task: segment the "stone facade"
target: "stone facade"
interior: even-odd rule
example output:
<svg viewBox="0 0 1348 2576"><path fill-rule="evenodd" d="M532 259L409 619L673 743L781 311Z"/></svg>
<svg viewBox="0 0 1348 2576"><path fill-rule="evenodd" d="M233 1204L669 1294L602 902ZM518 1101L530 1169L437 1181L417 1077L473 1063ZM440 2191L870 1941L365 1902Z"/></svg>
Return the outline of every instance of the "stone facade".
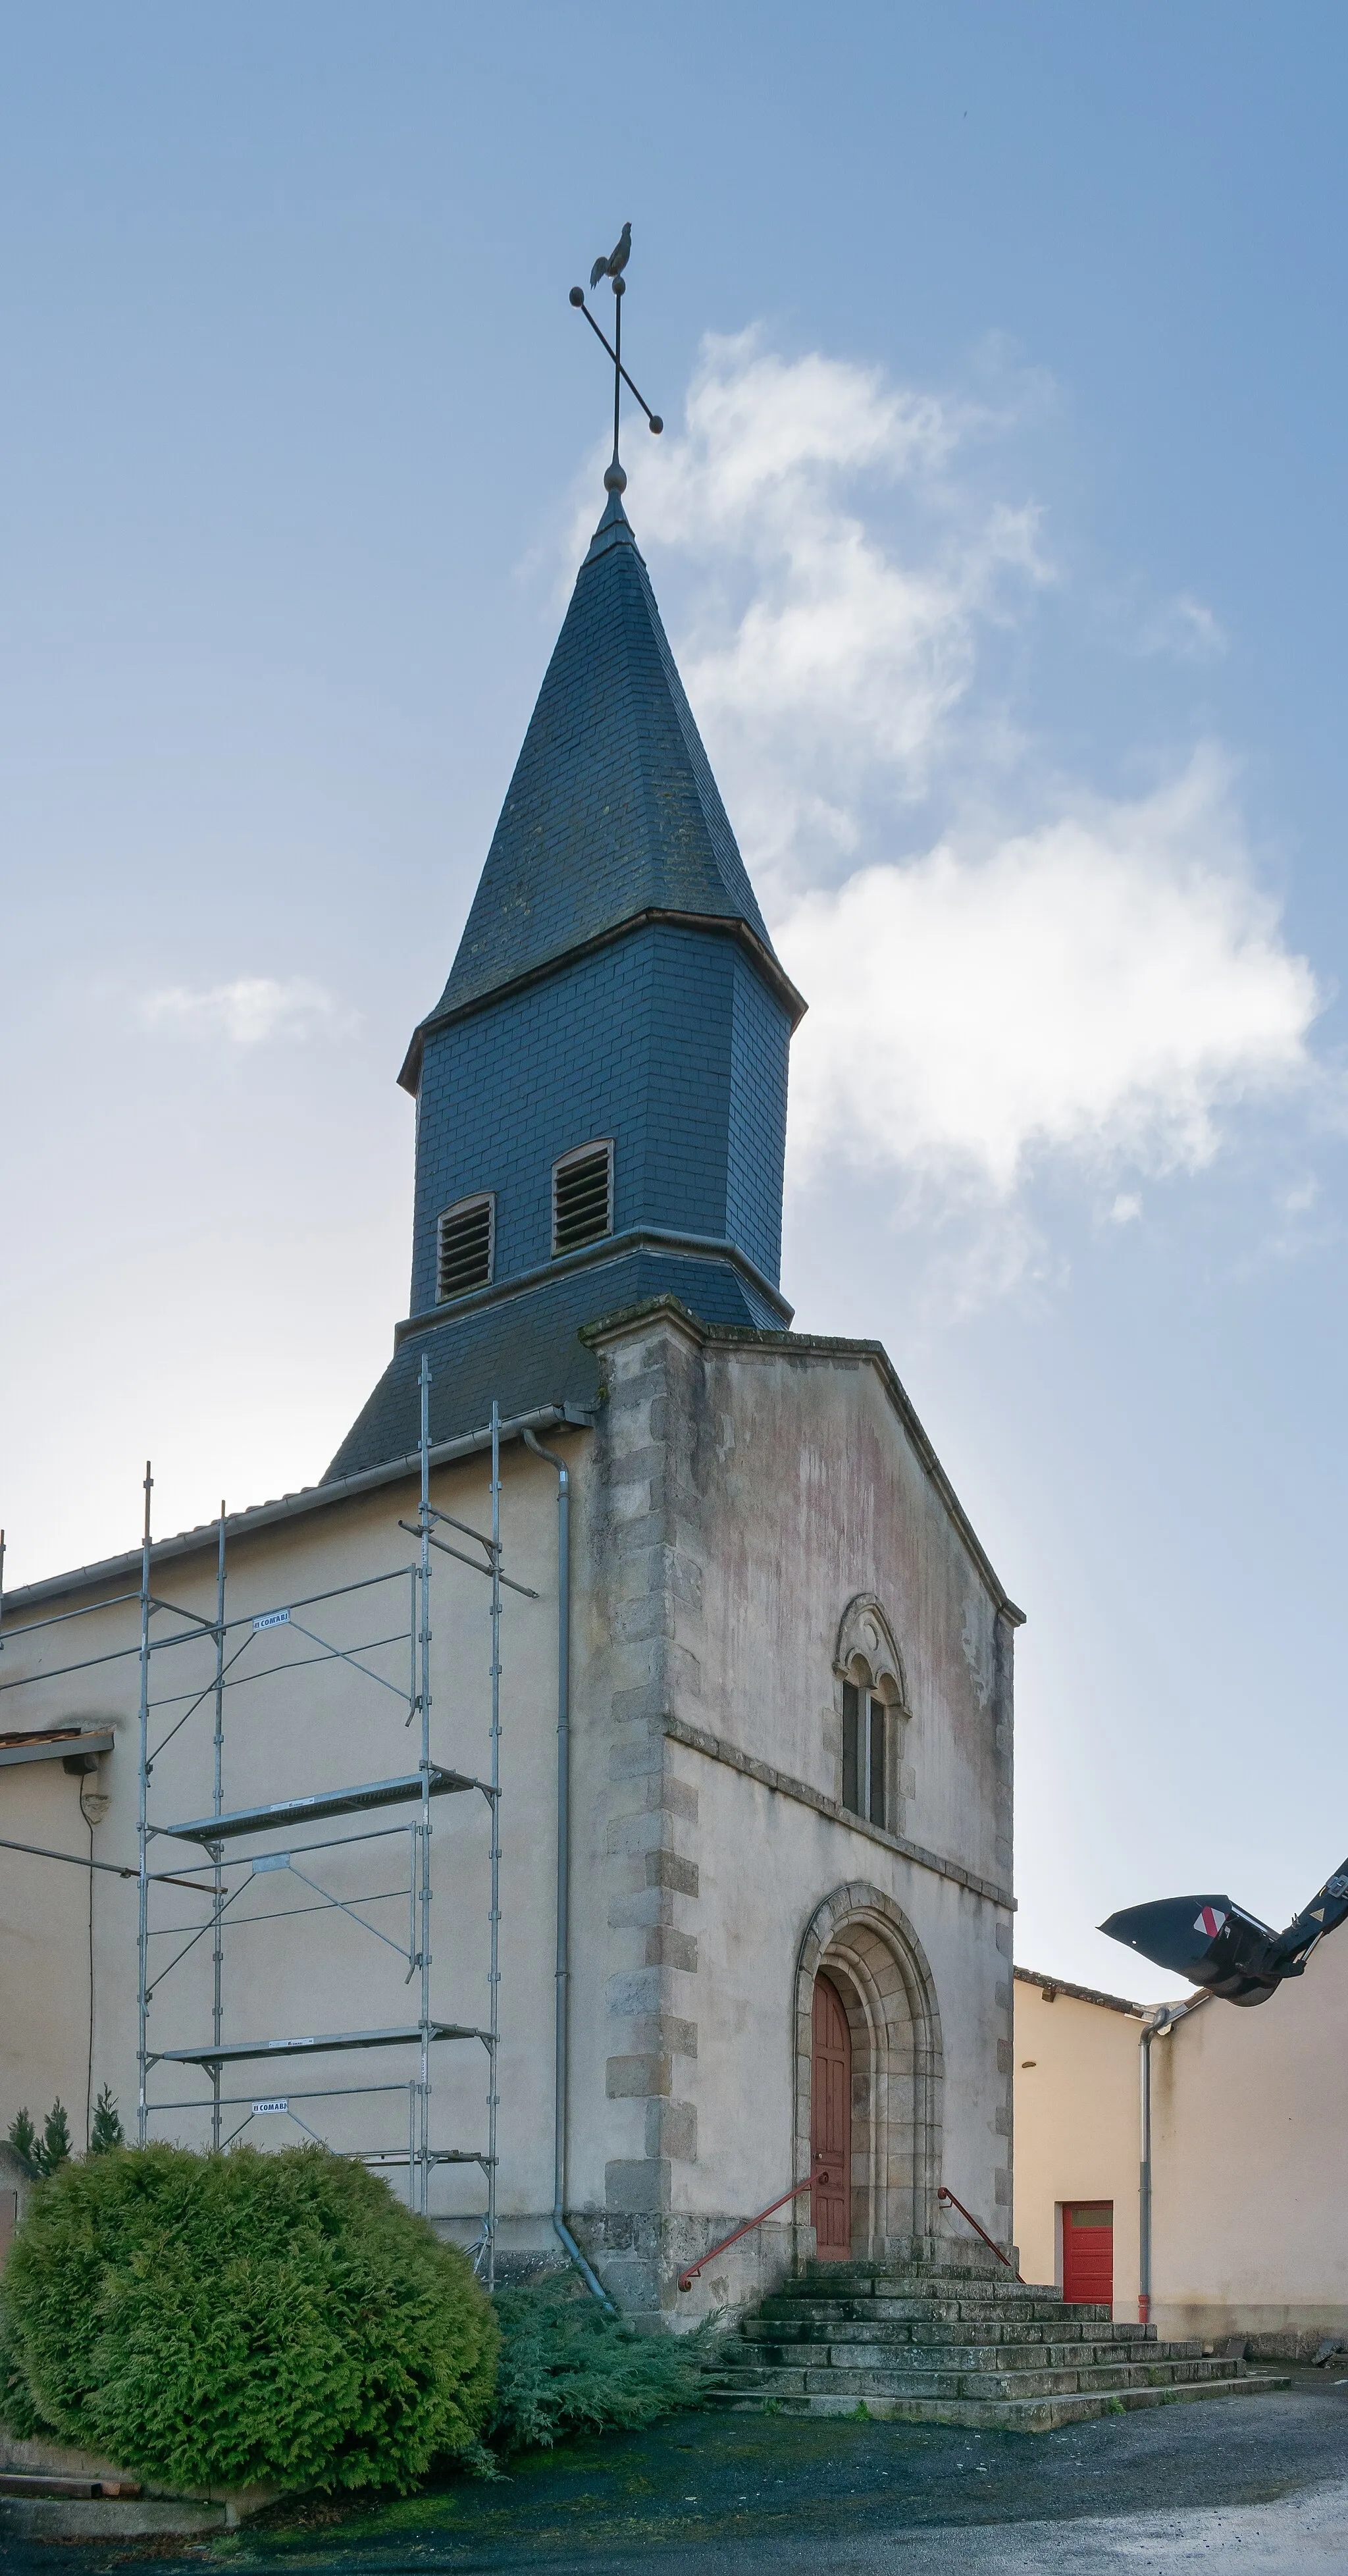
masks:
<svg viewBox="0 0 1348 2576"><path fill-rule="evenodd" d="M604 1390L584 1492L582 1813L590 1819L588 1915L576 1965L586 2092L607 2102L603 2159L577 2135L575 2152L593 2248L621 2270L629 2306L670 2307L678 2269L809 2170L809 1994L820 1963L836 1977L854 2024L853 2242L877 2251L937 2232L936 2188L948 2178L1009 2236L1011 2197L1010 1641L1016 1614L929 1466L917 1425L880 1353L791 1337L716 1332L669 1305L589 1332L604 1366ZM903 1673L891 1815L872 1825L842 1807L839 1654L865 1623L879 1664ZM807 2199L699 2294L719 2304L810 2246ZM947 2059L953 2063L957 2166L947 2167ZM601 1999L593 1952L608 1963Z"/></svg>

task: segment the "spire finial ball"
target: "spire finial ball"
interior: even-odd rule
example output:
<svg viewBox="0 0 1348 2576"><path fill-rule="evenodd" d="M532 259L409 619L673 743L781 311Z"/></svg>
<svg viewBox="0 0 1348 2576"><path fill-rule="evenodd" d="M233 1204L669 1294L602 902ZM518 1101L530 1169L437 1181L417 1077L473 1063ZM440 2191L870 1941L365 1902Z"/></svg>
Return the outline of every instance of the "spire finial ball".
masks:
<svg viewBox="0 0 1348 2576"><path fill-rule="evenodd" d="M576 285L570 290L569 299L571 306L578 309L584 306L584 289Z"/></svg>
<svg viewBox="0 0 1348 2576"><path fill-rule="evenodd" d="M627 488L627 476L620 463L615 460L605 471L603 480L606 490L620 494Z"/></svg>

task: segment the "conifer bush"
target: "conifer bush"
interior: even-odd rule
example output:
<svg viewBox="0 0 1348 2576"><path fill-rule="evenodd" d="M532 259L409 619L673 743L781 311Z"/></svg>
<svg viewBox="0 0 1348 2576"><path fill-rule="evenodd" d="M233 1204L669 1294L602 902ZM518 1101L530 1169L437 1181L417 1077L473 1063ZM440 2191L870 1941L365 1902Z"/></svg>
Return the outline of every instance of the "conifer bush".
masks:
<svg viewBox="0 0 1348 2576"><path fill-rule="evenodd" d="M668 2415L703 2405L720 2383L713 2364L723 2331L718 2318L707 2319L689 2333L642 2333L602 2308L571 2274L554 2281L498 2292L494 2300L503 2336L488 2438L499 2451L551 2446L570 2433L639 2428Z"/></svg>
<svg viewBox="0 0 1348 2576"><path fill-rule="evenodd" d="M105 2153L126 2143L118 2107L109 2087L105 2085L100 2092L95 2106L90 2135L90 2154Z"/></svg>
<svg viewBox="0 0 1348 2576"><path fill-rule="evenodd" d="M492 2398L499 2333L490 2303L460 2251L442 2243L367 2170L310 2144L272 2154L241 2148L206 2156L158 2144L68 2162L39 2186L0 2283L0 2413L17 2436L57 2436L173 2488L411 2488L437 2458L474 2456Z"/></svg>
<svg viewBox="0 0 1348 2576"><path fill-rule="evenodd" d="M25 2105L16 2116L7 2134L7 2142L34 2177L49 2175L71 2156L72 2146L67 2114L58 2097L48 2114L41 2133L37 2129Z"/></svg>

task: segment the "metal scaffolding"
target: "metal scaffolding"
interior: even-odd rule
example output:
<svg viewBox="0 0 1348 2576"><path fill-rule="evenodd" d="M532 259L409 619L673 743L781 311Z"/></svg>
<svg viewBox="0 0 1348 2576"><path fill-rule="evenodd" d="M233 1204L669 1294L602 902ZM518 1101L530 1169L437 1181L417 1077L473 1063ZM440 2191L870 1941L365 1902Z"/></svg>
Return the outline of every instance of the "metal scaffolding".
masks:
<svg viewBox="0 0 1348 2576"><path fill-rule="evenodd" d="M165 1599L153 1584L152 1469L145 1469L140 1590L0 1632L5 1647L45 1630L138 1603L139 1644L0 1681L0 1693L49 1683L136 1655L139 1669L137 1849L137 2142L145 2143L164 2119L208 2120L211 2145L228 2146L255 2120L284 2115L304 2133L376 2167L406 2170L409 2206L429 2214L434 2168L475 2164L484 2175L485 2203L472 2253L489 2286L495 2275L499 2102L501 1862L501 1623L503 1590L539 1597L504 1572L500 1519L500 1414L492 1403L488 1531L439 1510L430 1500L429 1364L423 1357L420 1378L418 1518L396 1524L418 1542L410 1562L231 1618L227 1609L227 1516L220 1506L213 1616ZM264 1922L278 1927L282 1950L267 1989L284 1988L286 1926L336 1917L358 1927L403 1967L403 1990L417 1978L418 2015L392 2012L381 2025L226 2037L229 1935ZM253 1738L293 1717L293 1676L331 1665L346 1694L344 1732L366 1731L398 1708L404 1732L418 1726L419 1759L354 1782L339 1776L283 1802L243 1802L233 1784L250 1766L233 1755L235 1694L245 1691ZM449 2019L438 2007L432 1943L432 1800L480 1796L489 1826L485 1998L478 2020ZM436 1759L432 1749L431 1589L433 1553L453 1558L489 1584L490 1660L485 1776ZM255 2094L223 2090L233 2070L267 2061L310 2061L383 2049L415 2055L416 2073L373 2082L326 2081L297 2092ZM485 2136L473 2145L440 2141L432 2114L432 2050L456 2042L481 2045L486 2059ZM209 1960L209 1980L197 1976L192 2008L211 2025L176 2045L159 2044L151 2015L162 1990L187 1961ZM396 1886L341 1893L343 1857L378 1846L406 1853ZM351 2118L405 2096L407 2142L351 2140ZM205 1866L154 1867L165 1840L197 1849ZM173 1822L159 1814L156 1773L170 1773L182 1799ZM370 1916L399 1899L407 1906L405 1938ZM163 1921L164 1901L181 1917L185 1891L207 1900L199 1919ZM188 2069L208 2078L205 2097L175 2089ZM185 1814L187 1782L200 1778L199 1811ZM313 1838L312 1827L341 1818L337 1834ZM304 1891L298 1903L265 1903L283 1892ZM385 1821L398 1806L414 1810L406 1823ZM228 1753L232 1804L225 1804Z"/></svg>

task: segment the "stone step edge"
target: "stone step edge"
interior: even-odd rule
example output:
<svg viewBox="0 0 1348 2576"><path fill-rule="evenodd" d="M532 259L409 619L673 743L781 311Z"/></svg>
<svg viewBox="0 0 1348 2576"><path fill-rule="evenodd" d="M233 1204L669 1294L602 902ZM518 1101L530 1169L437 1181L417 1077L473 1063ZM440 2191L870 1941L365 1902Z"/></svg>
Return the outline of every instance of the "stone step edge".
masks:
<svg viewBox="0 0 1348 2576"><path fill-rule="evenodd" d="M1006 2375L1073 2369L1184 2369L1205 2364L1221 2366L1224 2357L1182 2350L1115 2346L1106 2343L988 2347L958 2346L889 2348L838 2340L830 2344L792 2344L784 2341L748 2344L721 2358L720 2368L736 2370L826 2370L880 2372L896 2377L940 2376L978 2372Z"/></svg>
<svg viewBox="0 0 1348 2576"><path fill-rule="evenodd" d="M991 2300L987 2298L793 2298L784 2290L772 2290L760 2305L760 2316L865 2316L881 2326L945 2326L949 2324L989 2324L1046 2326L1085 2317L1092 2324L1134 2324L1134 2318L1113 2318L1104 2298L1019 2298L1015 2300Z"/></svg>
<svg viewBox="0 0 1348 2576"><path fill-rule="evenodd" d="M1196 2357L1200 2346L1195 2338L1160 2338L1156 2331L1096 2319L1074 2330L1058 2320L1041 2321L1030 2332L1011 2320L926 2320L818 2319L766 2316L761 2312L742 2321L737 2331L746 2345L791 2344L822 2346L833 2343L864 2343L878 2348L917 2352L959 2348L1036 2350L1099 2343L1142 2354L1183 2351L1185 2357Z"/></svg>
<svg viewBox="0 0 1348 2576"><path fill-rule="evenodd" d="M839 2405L844 2408L875 2399L974 2402L984 2388L990 2401L1000 2402L1061 2395L1126 2393L1130 2388L1222 2384L1246 2375L1221 2362L1163 2364L1146 2376L1123 2365L1050 2368L1024 2373L966 2370L899 2373L844 2365L822 2371L784 2365L753 2372L727 2372L726 2386L746 2393L827 2396L836 2390Z"/></svg>
<svg viewBox="0 0 1348 2576"><path fill-rule="evenodd" d="M828 2416L849 2420L894 2421L1032 2433L1148 2407L1242 2395L1263 2395L1287 2388L1291 2382L1286 2375L1249 2374L1244 2377L1179 2383L1171 2387L1016 2399L956 2400L878 2398L866 2401L866 2419L860 2416L856 2404L823 2396L740 2396L728 2391L706 2401L719 2410L762 2414L766 2405L775 2413L793 2416Z"/></svg>
<svg viewBox="0 0 1348 2576"><path fill-rule="evenodd" d="M805 2296L831 2290L835 2286L858 2287L876 2282L900 2284L913 2295L935 2295L952 2292L978 2296L1002 2296L1013 2299L1023 2295L1062 2296L1056 2282L1039 2283L1021 2277L986 2275L955 2271L915 2270L902 2267L848 2267L838 2266L788 2276Z"/></svg>
<svg viewBox="0 0 1348 2576"><path fill-rule="evenodd" d="M841 2312L895 2326L941 2326L959 2321L971 2324L1057 2324L1060 2318L1088 2318L1091 2324L1113 2324L1111 2312L1099 2298L1020 2298L1011 2301L986 2298L804 2298L772 2289L756 2312L763 2316L837 2316ZM1135 2323L1129 2318L1119 2318L1121 2326Z"/></svg>

